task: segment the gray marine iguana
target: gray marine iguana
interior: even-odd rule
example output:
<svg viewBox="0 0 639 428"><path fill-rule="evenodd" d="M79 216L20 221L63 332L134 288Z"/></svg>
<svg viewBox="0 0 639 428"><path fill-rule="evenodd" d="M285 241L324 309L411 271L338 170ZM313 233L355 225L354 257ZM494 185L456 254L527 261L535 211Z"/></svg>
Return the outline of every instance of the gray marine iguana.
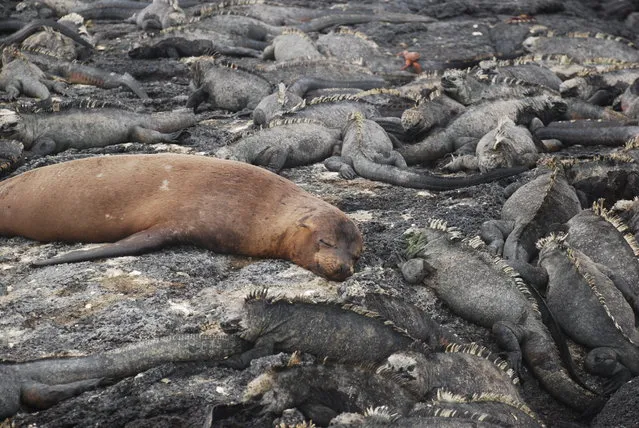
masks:
<svg viewBox="0 0 639 428"><path fill-rule="evenodd" d="M8 95L9 100L13 100L21 94L31 97L46 99L50 98L50 90L60 93L64 93L64 83L53 80L34 64L30 63L19 51L11 47L2 50L2 69L0 73L0 89L4 90Z"/></svg>
<svg viewBox="0 0 639 428"><path fill-rule="evenodd" d="M639 375L639 333L635 327L635 315L628 303L609 277L599 269L599 265L579 250L573 248L565 242L565 235L552 234L537 243L540 250L539 265L548 272L548 280L546 301L564 331L575 341L591 349L584 363L587 371L610 379L606 386L606 392L612 392L633 376Z"/></svg>
<svg viewBox="0 0 639 428"><path fill-rule="evenodd" d="M316 121L290 119L281 121L272 121L269 126L243 138L232 144L221 148L215 152L216 157L244 162L265 167L275 172L279 172L284 168L290 168L320 162L337 152L341 143L341 130L331 129Z"/></svg>
<svg viewBox="0 0 639 428"><path fill-rule="evenodd" d="M528 129L522 126L518 126L510 119L506 117L499 121L498 126L480 139L477 145L475 155L463 155L455 158L442 168L452 172L464 169L469 170L478 170L483 173L498 168L508 168L521 165L533 168L539 158L538 147Z"/></svg>
<svg viewBox="0 0 639 428"><path fill-rule="evenodd" d="M413 348L418 349L428 349L428 347L388 321L381 318L375 313L351 304L342 305L328 302L312 302L300 299L287 300L268 297L266 289L251 293L246 297L242 322L245 328L240 334L243 339L253 343L254 347L237 358L229 359L226 364L232 367L244 368L254 359L277 352L290 352L299 351L341 362L368 363L379 362L394 352Z"/></svg>
<svg viewBox="0 0 639 428"><path fill-rule="evenodd" d="M549 31L545 35L533 36L526 39L522 44L523 48L528 52L538 54L567 54L574 60L578 62L585 62L591 59L601 57L612 58L623 61L632 62L639 62L639 51L635 45L626 39L619 37L603 33L573 32L574 33L557 34L553 31Z"/></svg>
<svg viewBox="0 0 639 428"><path fill-rule="evenodd" d="M22 405L34 409L44 409L66 399L114 380L130 376L165 363L203 360L221 361L230 356L241 352L247 348L247 343L236 336L206 336L194 334L173 336L145 341L102 353L81 357L57 358L44 359L18 363L0 362L0 421L17 413Z"/></svg>
<svg viewBox="0 0 639 428"><path fill-rule="evenodd" d="M185 128L195 125L199 118L189 110L185 109L147 114L134 112L121 109L108 108L104 109L72 110L43 114L16 114L12 123L6 125L2 131L10 134L23 143L26 150L38 155L55 153L71 148L80 149L94 147L100 147L132 141L149 144L174 142Z"/></svg>
<svg viewBox="0 0 639 428"><path fill-rule="evenodd" d="M543 95L529 98L505 100L500 100L471 107L457 117L441 132L429 135L421 142L405 146L398 149L409 165L434 161L450 153L457 151L468 153L474 152L477 142L487 133L497 127L499 120L506 116L518 125L528 125L534 117L538 117L545 123L561 118L567 108L566 103L558 98Z"/></svg>
<svg viewBox="0 0 639 428"><path fill-rule="evenodd" d="M583 411L589 407L595 396L570 376L571 361L565 342L553 339L559 332L544 325L543 318L550 318L541 299L533 296L534 290L527 286L514 270L502 260L490 254L477 236L470 240L461 238L461 234L441 220L431 220L429 225L422 229L410 229L405 233L408 244L406 255L408 260L402 267L402 274L409 283L418 283L428 273L423 282L434 289L438 297L448 305L453 312L469 321L492 329L498 344L507 352L507 360L516 371L520 372L522 356L534 375L551 395L568 406ZM568 364L567 369L561 362Z"/></svg>
<svg viewBox="0 0 639 428"><path fill-rule="evenodd" d="M262 59L273 59L276 61L286 61L301 58L312 59L324 57L317 49L314 43L307 34L299 30L293 29L285 29L282 33L274 38L271 45L264 49Z"/></svg>
<svg viewBox="0 0 639 428"><path fill-rule="evenodd" d="M421 174L407 170L407 166L401 154L393 149L393 145L390 139L382 127L374 121L365 119L359 111L351 114L349 122L343 131L343 139L341 155L328 158L324 163L327 169L339 173L342 178L352 179L358 176L395 185L433 190L448 190L475 185L518 174L527 170L527 167L494 170L486 174L464 177L439 177L431 175Z"/></svg>
<svg viewBox="0 0 639 428"><path fill-rule="evenodd" d="M156 29L163 29L184 23L186 20L186 16L184 12L179 6L177 0L154 0L143 9L135 13L127 22L134 22L141 30Z"/></svg>
<svg viewBox="0 0 639 428"><path fill-rule="evenodd" d="M47 51L58 58L71 61L85 57L90 53L84 45L77 49L75 40L68 37L56 31L49 27L44 27L43 31L33 34L23 41L20 49L32 51ZM69 27L72 31L76 31L80 37L86 40L89 44L94 45L93 37L89 35L82 16L73 13L64 16L58 20L58 23Z"/></svg>
<svg viewBox="0 0 639 428"><path fill-rule="evenodd" d="M407 135L411 136L416 139L421 138L434 128L443 128L452 120L457 116L463 113L467 109L464 105L444 94L439 91L434 91L429 94L427 98L425 97L414 107L404 110L401 116L401 123Z"/></svg>
<svg viewBox="0 0 639 428"><path fill-rule="evenodd" d="M592 209L582 211L573 217L566 223L568 230L565 240L570 247L578 250L586 255L594 262L606 267L605 272L613 282L633 309L636 319L639 320L639 258L639 245L622 220L613 214L603 206L603 199L593 203Z"/></svg>
<svg viewBox="0 0 639 428"><path fill-rule="evenodd" d="M639 126L625 125L617 121L607 121L577 120L576 121L560 122L553 122L543 127L539 127L533 131L536 137L543 140L552 139L560 140L564 146L578 145L587 146L599 145L610 146L622 146L628 142L639 137Z"/></svg>
<svg viewBox="0 0 639 428"><path fill-rule="evenodd" d="M517 189L506 201L503 206L500 220L490 220L484 223L481 228L481 237L492 251L510 261L530 262L537 254L536 241L551 232L556 225L561 225L581 211L581 204L574 189L568 183L563 175L558 169L541 175Z"/></svg>
<svg viewBox="0 0 639 428"><path fill-rule="evenodd" d="M435 390L442 388L454 393L465 395L485 393L498 394L521 400L520 393L518 388L519 380L513 369L509 367L508 363L482 346L474 343L464 344L450 343L437 352L427 354L411 351L402 351L390 355L384 363L377 368L377 373L388 375L400 381L403 387L412 393L420 401L425 401L430 398Z"/></svg>

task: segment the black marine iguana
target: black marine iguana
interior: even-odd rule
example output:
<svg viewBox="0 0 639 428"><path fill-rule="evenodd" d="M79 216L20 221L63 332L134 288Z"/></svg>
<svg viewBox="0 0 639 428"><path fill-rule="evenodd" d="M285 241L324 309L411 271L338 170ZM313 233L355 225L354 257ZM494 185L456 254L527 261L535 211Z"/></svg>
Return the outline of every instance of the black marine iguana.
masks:
<svg viewBox="0 0 639 428"><path fill-rule="evenodd" d="M569 246L578 250L585 254L594 262L606 267L605 272L613 282L633 309L636 319L639 320L639 258L639 245L622 220L613 214L603 206L603 200L594 202L591 210L584 210L573 217L567 222L568 230L566 237L566 242Z"/></svg>
<svg viewBox="0 0 639 428"><path fill-rule="evenodd" d="M186 18L184 11L179 6L177 0L154 0L143 9L135 13L128 21L133 22L142 30L153 29L162 29L181 24L185 22Z"/></svg>
<svg viewBox="0 0 639 428"><path fill-rule="evenodd" d="M534 130L535 137L543 140L550 139L555 139L560 140L563 145L568 146L574 145L591 146L595 145L616 146L622 146L635 138L639 137L639 126L625 125L617 121L605 121L577 120L576 121L560 122L554 122L544 127L540 127Z"/></svg>
<svg viewBox="0 0 639 428"><path fill-rule="evenodd" d="M531 294L531 290L510 266L503 261L489 254L478 237L462 240L459 232L446 226L442 220L431 220L428 227L421 229L409 229L405 234L409 243L405 254L409 260L402 267L402 272L407 281L413 283L424 277L423 273L418 271L416 276L414 266L418 265L428 273L424 282L435 290L438 296L457 314L470 321L492 329L498 344L507 352L509 364L519 373L522 357L543 386L553 397L571 407L581 410L587 409L594 398L593 394L571 378L561 361L570 362L569 355L565 342L555 342L549 329L542 320L541 307L547 317L542 301Z"/></svg>
<svg viewBox="0 0 639 428"><path fill-rule="evenodd" d="M487 133L496 128L499 122L503 117L507 117L517 124L527 126L534 117L539 117L545 122L559 119L567 109L566 103L560 99L544 95L521 99L501 100L470 107L449 124L443 131L430 135L417 144L407 145L398 149L409 165L436 160L457 150L466 153L474 152L477 142Z"/></svg>
<svg viewBox="0 0 639 428"><path fill-rule="evenodd" d="M261 412L279 415L286 409L295 407L308 419L322 426L327 426L334 417L343 412L363 412L366 408L383 404L404 415L408 413L416 400L414 396L393 379L376 373L371 369L340 364L323 364L306 366L299 365L277 370L272 369L254 379L247 385L244 395L244 403L259 402Z"/></svg>
<svg viewBox="0 0 639 428"><path fill-rule="evenodd" d="M340 176L347 179L352 179L358 176L395 185L433 190L448 190L475 185L518 174L527 170L527 167L494 170L487 174L465 177L439 177L422 174L407 170L407 166L401 154L393 149L393 144L383 128L374 121L365 119L361 113L353 112L349 122L343 131L343 139L341 155L329 158L324 163L329 171L339 172Z"/></svg>
<svg viewBox="0 0 639 428"><path fill-rule="evenodd" d="M241 334L242 338L254 343L254 347L240 357L227 361L228 365L240 368L246 367L252 359L278 352L289 352L300 351L337 361L361 363L370 362L379 362L394 352L409 349L413 347L426 349L426 346L389 322L380 318L377 314L351 304L341 305L334 303L315 303L298 299L294 300L273 299L267 296L267 289L247 295L245 301L243 322L245 329Z"/></svg>
<svg viewBox="0 0 639 428"><path fill-rule="evenodd" d="M164 363L203 360L223 360L246 349L247 343L236 336L205 336L195 335L181 335L145 341L103 353L82 357L56 358L38 360L20 363L0 362L0 421L17 413L22 405L36 409L42 409L52 406L58 402L117 379L130 376Z"/></svg>
<svg viewBox="0 0 639 428"><path fill-rule="evenodd" d="M270 123L268 127L258 131L216 151L216 157L246 162L254 165L263 166L275 172L288 168L320 162L337 152L341 143L341 130L328 128L319 122L311 120L299 120L291 119L278 122L274 121Z"/></svg>
<svg viewBox="0 0 639 428"><path fill-rule="evenodd" d="M602 273L597 264L580 251L569 246L565 241L565 236L552 234L537 243L540 250L539 265L548 272L548 281L546 299L549 306L564 331L574 340L592 349L586 357L585 368L592 373L611 378L606 387L607 392L614 391L626 381L639 374L639 333L635 327L635 316L631 307L609 277Z"/></svg>
<svg viewBox="0 0 639 428"><path fill-rule="evenodd" d="M102 109L74 110L55 112L47 114L17 114L14 122L3 131L11 134L24 144L25 149L39 155L55 153L71 148L81 148L100 147L132 141L151 144L174 142L184 129L196 124L199 119L188 109L147 114L118 109Z"/></svg>

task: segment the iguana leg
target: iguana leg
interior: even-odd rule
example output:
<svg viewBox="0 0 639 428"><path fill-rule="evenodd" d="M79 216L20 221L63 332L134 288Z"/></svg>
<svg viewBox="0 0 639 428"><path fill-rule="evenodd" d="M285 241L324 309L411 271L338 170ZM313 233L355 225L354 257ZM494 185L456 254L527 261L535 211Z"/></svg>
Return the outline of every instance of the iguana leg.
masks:
<svg viewBox="0 0 639 428"><path fill-rule="evenodd" d="M275 49L273 45L268 45L264 50L262 54L262 59L275 59L275 53L274 55Z"/></svg>
<svg viewBox="0 0 639 428"><path fill-rule="evenodd" d="M187 108L192 108L195 113L200 104L208 100L209 100L209 93L203 86L192 93L187 101Z"/></svg>
<svg viewBox="0 0 639 428"><path fill-rule="evenodd" d="M33 143L30 150L33 154L40 155L46 155L58 152L56 143L53 139L47 137L43 138L40 138Z"/></svg>
<svg viewBox="0 0 639 428"><path fill-rule="evenodd" d="M506 237L511 233L514 228L514 222L510 221L511 222L500 220L490 220L483 223L481 228L480 235L482 239L486 242L488 246L495 254L499 255L503 254L503 249Z"/></svg>
<svg viewBox="0 0 639 428"><path fill-rule="evenodd" d="M428 275L434 272L435 269L430 265L422 258L414 258L407 261L400 266L400 269L404 278L408 283L413 284L420 284L426 277Z"/></svg>
<svg viewBox="0 0 639 428"><path fill-rule="evenodd" d="M6 85L4 89L7 94L7 99L10 101L15 99L21 94L21 90L22 86L21 82L16 80L13 80Z"/></svg>
<svg viewBox="0 0 639 428"><path fill-rule="evenodd" d="M89 249L72 251L68 253L47 259L33 262L33 266L43 266L64 263L70 263L105 258L135 255L151 251L171 243L174 239L172 233L166 229L148 229L134 234L116 242L104 244L98 247Z"/></svg>
<svg viewBox="0 0 639 428"><path fill-rule="evenodd" d="M447 164L442 167L445 170L451 172L458 172L464 170L479 170L478 160L476 156L472 155L463 155L461 156L453 157L453 159Z"/></svg>
<svg viewBox="0 0 639 428"><path fill-rule="evenodd" d="M290 146L285 149L268 150L270 156L268 161L266 167L270 170L277 173L283 169L285 165L290 151Z"/></svg>
<svg viewBox="0 0 639 428"><path fill-rule="evenodd" d="M615 286L621 293L632 309L635 315L635 326L638 326L639 316L639 295L636 290L637 286L629 282L625 277L618 275L611 269L607 266L597 263L595 265L601 272L612 280Z"/></svg>
<svg viewBox="0 0 639 428"><path fill-rule="evenodd" d="M148 144L163 143L168 143L175 142L182 132L181 130L173 133L163 133L150 129L139 126L135 126L130 133L130 137L132 141Z"/></svg>
<svg viewBox="0 0 639 428"><path fill-rule="evenodd" d="M358 175L355 171L352 166L352 162L347 158L338 156L334 156L325 160L324 163L325 166L329 171L338 172L341 177L347 179L355 179Z"/></svg>
<svg viewBox="0 0 639 428"><path fill-rule="evenodd" d="M505 262L512 267L524 280L527 283L535 288L540 294L544 295L546 291L548 280L548 272L543 268L534 266L529 263L520 260L512 259Z"/></svg>
<svg viewBox="0 0 639 428"><path fill-rule="evenodd" d="M249 366L252 360L274 354L274 344L270 343L272 344L257 345L253 348L239 355L231 356L222 362L221 361L220 365L240 370L245 368Z"/></svg>
<svg viewBox="0 0 639 428"><path fill-rule="evenodd" d="M46 99L50 97L50 92L46 85L41 82L37 80L31 80L27 83L22 80L22 93L27 96L42 99Z"/></svg>
<svg viewBox="0 0 639 428"><path fill-rule="evenodd" d="M45 409L50 407L59 402L82 393L98 386L104 381L100 378L96 378L64 384L56 385L50 385L34 382L23 384L21 390L21 402L26 406L37 409Z"/></svg>
<svg viewBox="0 0 639 428"><path fill-rule="evenodd" d="M519 374L522 368L522 352L520 347L520 343L524 336L524 332L520 327L509 321L498 321L492 326L492 331L496 339L497 344L503 349L507 360L515 372Z"/></svg>
<svg viewBox="0 0 639 428"><path fill-rule="evenodd" d="M66 91L66 87L64 83L60 81L52 80L47 80L46 79L39 81L44 85L45 85L48 90L60 94L64 94Z"/></svg>

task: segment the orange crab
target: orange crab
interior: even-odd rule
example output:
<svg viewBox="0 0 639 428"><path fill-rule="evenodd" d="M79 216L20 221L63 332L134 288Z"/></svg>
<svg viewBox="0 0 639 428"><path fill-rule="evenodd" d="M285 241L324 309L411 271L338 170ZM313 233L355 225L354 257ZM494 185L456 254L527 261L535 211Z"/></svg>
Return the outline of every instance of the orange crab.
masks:
<svg viewBox="0 0 639 428"><path fill-rule="evenodd" d="M396 55L403 57L405 61L405 63L401 70L405 70L411 67L414 72L418 74L422 72L422 68L418 61L421 56L418 52L411 52L404 50Z"/></svg>
<svg viewBox="0 0 639 428"><path fill-rule="evenodd" d="M510 18L506 20L506 23L510 24L527 23L532 23L536 22L536 19L532 16L528 14L521 14Z"/></svg>

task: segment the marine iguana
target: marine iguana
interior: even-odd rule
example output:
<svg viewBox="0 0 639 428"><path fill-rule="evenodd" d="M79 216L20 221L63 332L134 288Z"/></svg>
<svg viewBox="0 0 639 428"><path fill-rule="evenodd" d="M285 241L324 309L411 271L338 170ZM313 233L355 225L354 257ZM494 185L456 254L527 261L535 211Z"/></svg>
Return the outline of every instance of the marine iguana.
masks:
<svg viewBox="0 0 639 428"><path fill-rule="evenodd" d="M282 33L274 38L271 45L264 50L262 59L273 59L276 61L286 61L299 58L314 59L324 57L317 49L314 43L307 34L301 31L292 29L285 29Z"/></svg>
<svg viewBox="0 0 639 428"><path fill-rule="evenodd" d="M341 144L341 130L327 128L321 123L311 120L299 120L291 119L278 122L272 121L269 126L239 140L231 145L223 147L214 153L217 157L245 162L265 167L275 172L279 172L284 168L288 168L320 162L334 154Z"/></svg>
<svg viewBox="0 0 639 428"><path fill-rule="evenodd" d="M535 136L542 140L553 139L560 140L563 145L568 146L574 145L591 146L595 145L616 146L622 146L628 142L639 137L639 126L626 125L613 121L588 121L579 120L567 122L554 122L544 127L540 127L534 130Z"/></svg>
<svg viewBox="0 0 639 428"><path fill-rule="evenodd" d="M482 346L474 343L464 345L453 343L446 345L440 352L433 352L426 355L418 352L410 351L402 351L390 355L385 362L377 368L377 373L388 375L401 381L402 386L412 393L420 401L425 401L430 398L436 389L442 388L454 393L465 395L484 393L500 394L517 400L521 400L518 387L519 381L517 376L504 360L492 353Z"/></svg>
<svg viewBox="0 0 639 428"><path fill-rule="evenodd" d="M442 168L452 172L464 169L473 170L478 170L483 173L498 168L508 168L521 165L531 167L535 165L539 157L538 148L530 132L526 127L516 125L511 119L506 117L501 120L496 128L485 135L478 142L475 155L463 155L454 159Z"/></svg>
<svg viewBox="0 0 639 428"><path fill-rule="evenodd" d="M639 196L634 196L636 197L617 201L614 205L612 209L614 213L621 217L623 221L627 224L635 235L635 239L639 238Z"/></svg>
<svg viewBox="0 0 639 428"><path fill-rule="evenodd" d="M279 83L277 91L263 98L258 104L253 111L252 117L253 121L256 125L263 125L268 123L275 118L283 115L286 113L293 113L297 110L305 107L306 103L303 97L308 92L313 90L331 88L345 88L368 89L379 88L383 87L386 83L384 79L373 76L368 77L364 79L347 80L327 79L306 76L298 79L287 88L284 83Z"/></svg>
<svg viewBox="0 0 639 428"><path fill-rule="evenodd" d="M30 62L15 49L11 47L3 48L2 55L2 69L0 73L0 89L4 90L8 95L9 100L15 99L21 94L28 96L42 99L46 99L50 98L50 90L60 93L64 93L65 88L62 82L57 82L51 79L38 67Z"/></svg>
<svg viewBox="0 0 639 428"><path fill-rule="evenodd" d="M408 335L405 331L396 327L389 321L381 319L377 314L351 304L342 305L328 302L312 302L300 299L285 300L268 297L266 289L251 293L245 298L243 322L245 329L239 335L244 339L253 343L254 347L237 358L229 359L226 364L232 367L244 368L254 359L277 352L290 352L299 351L341 362L368 363L379 362L394 352L413 348L418 349L428 349L426 345Z"/></svg>
<svg viewBox="0 0 639 428"><path fill-rule="evenodd" d="M609 66L603 70L587 70L578 74L577 76L566 80L560 85L560 91L563 97L578 97L593 104L602 105L609 105L613 104L614 99L630 86L639 76L639 68L637 68L635 63L624 64Z"/></svg>
<svg viewBox="0 0 639 428"><path fill-rule="evenodd" d="M548 67L543 64L543 60L540 59L533 62L527 62L525 57L517 57L520 59L513 61L508 61L488 60L480 62L478 66L486 77L494 76L504 80L513 79L514 82L526 83L547 88L552 91L560 91L562 80ZM551 55L546 58L550 59Z"/></svg>
<svg viewBox="0 0 639 428"><path fill-rule="evenodd" d="M393 150L393 145L390 139L382 127L374 121L365 119L361 112L353 112L349 118L349 122L343 131L343 139L341 155L328 158L324 163L327 169L339 173L342 178L352 179L358 176L395 185L433 190L447 190L479 184L521 173L528 169L527 167L495 170L488 174L464 177L439 177L408 171L406 163L399 152Z"/></svg>
<svg viewBox="0 0 639 428"><path fill-rule="evenodd" d="M237 112L246 109L253 110L264 97L271 93L272 85L267 79L255 73L234 65L204 57L193 64L193 82L196 89L190 96L187 102L187 106L195 111L202 102L208 101L213 107Z"/></svg>
<svg viewBox="0 0 639 428"><path fill-rule="evenodd" d="M261 412L279 415L286 409L295 407L308 419L322 426L327 426L334 417L343 412L363 412L366 408L384 404L400 414L407 414L417 399L398 383L388 377L377 374L372 369L341 364L298 365L278 370L270 370L254 379L247 385L244 395L245 404L259 401Z"/></svg>
<svg viewBox="0 0 639 428"><path fill-rule="evenodd" d="M501 220L490 220L484 223L481 228L481 237L492 251L510 261L530 262L535 256L537 252L535 245L537 240L551 232L556 225L561 225L581 211L581 206L574 189L568 183L563 175L557 170L541 175L517 189L506 201L502 207Z"/></svg>
<svg viewBox="0 0 639 428"><path fill-rule="evenodd" d="M179 6L177 0L154 0L143 9L133 15L128 22L134 22L141 30L156 29L162 29L181 24L187 20L184 12Z"/></svg>
<svg viewBox="0 0 639 428"><path fill-rule="evenodd" d="M45 52L21 51L21 54L48 73L62 78L68 83L90 85L106 89L121 87L127 87L141 99L149 99L148 95L140 83L128 73L119 74L76 62L69 62L59 60L49 52Z"/></svg>
<svg viewBox="0 0 639 428"><path fill-rule="evenodd" d="M639 333L635 327L635 316L631 307L609 277L602 273L597 264L582 252L569 246L565 241L565 235L551 235L537 242L540 249L539 265L548 272L548 281L546 301L562 328L573 340L592 349L588 354L585 361L585 369L592 373L611 378L606 387L606 392L614 391L626 381L639 374Z"/></svg>
<svg viewBox="0 0 639 428"><path fill-rule="evenodd" d="M541 299L533 298L532 289L525 284L515 271L502 260L491 256L478 237L462 240L459 231L449 228L442 220L431 220L428 226L422 229L409 229L405 234L408 243L406 254L408 260L401 269L407 282L415 283L419 276L409 275L411 266L419 262L428 273L424 283L433 288L439 298L445 302L453 312L469 321L492 329L498 343L508 356L507 360L516 372L520 371L522 357L527 362L530 369L547 391L558 400L575 409L586 410L595 396L570 377L569 372L562 364L562 360L570 362L565 342L553 341L554 330L549 330L542 320L540 309L544 311L543 319L548 315Z"/></svg>
<svg viewBox="0 0 639 428"><path fill-rule="evenodd" d="M72 110L43 114L17 114L14 122L4 130L23 143L26 150L39 155L55 153L71 148L103 147L109 145L135 141L149 144L174 142L185 128L192 126L198 122L197 116L185 109L147 114L118 109L107 109Z"/></svg>
<svg viewBox="0 0 639 428"><path fill-rule="evenodd" d="M19 412L21 405L36 409L45 409L61 401L114 380L130 376L168 362L179 362L205 360L212 361L221 361L230 356L241 352L247 348L247 343L236 336L206 336L194 334L172 336L144 341L102 353L81 357L53 358L17 363L0 362L0 421Z"/></svg>
<svg viewBox="0 0 639 428"><path fill-rule="evenodd" d="M50 27L44 27L42 31L31 35L22 42L21 48L25 50L36 51L47 51L58 58L71 61L87 56L89 52L86 47L82 46L83 51L77 49L75 40L68 37L54 30ZM94 42L93 37L90 36L84 22L83 16L73 13L64 16L58 20L59 24L67 26L93 47Z"/></svg>
<svg viewBox="0 0 639 428"><path fill-rule="evenodd" d="M567 222L568 230L565 240L570 247L578 250L586 255L594 262L605 267L605 273L613 282L633 309L637 320L639 320L639 258L639 245L622 220L613 214L603 206L603 199L595 202L590 210L584 210L573 217Z"/></svg>
<svg viewBox="0 0 639 428"><path fill-rule="evenodd" d="M414 107L405 110L401 116L401 122L402 126L408 135L417 138L423 138L423 136L434 128L444 127L457 116L463 113L467 109L464 105L444 94L439 91L435 91L425 97Z"/></svg>
<svg viewBox="0 0 639 428"><path fill-rule="evenodd" d="M621 95L620 99L620 103L622 111L629 117L635 119L639 119L639 76Z"/></svg>
<svg viewBox="0 0 639 428"><path fill-rule="evenodd" d="M547 87L514 78L504 77L497 75L492 76L483 74L481 70L473 72L473 69L462 70L452 69L444 72L441 79L441 83L442 91L450 97L466 106L480 102L498 99L531 97L545 94L560 95Z"/></svg>
<svg viewBox="0 0 639 428"><path fill-rule="evenodd" d="M576 62L584 62L590 59L600 57L614 58L620 60L630 62L639 62L639 51L634 44L623 38L603 33L592 33L578 32L562 34L557 34L552 31L550 31L544 35L528 37L522 44L523 48L528 52L539 54L566 54L573 58Z"/></svg>
<svg viewBox="0 0 639 428"><path fill-rule="evenodd" d="M412 145L408 145L398 149L405 159L408 165L433 161L453 152L458 151L467 153L474 152L477 142L487 133L497 127L499 120L506 116L518 125L528 125L534 117L539 117L544 123L559 119L567 109L566 103L560 99L544 95L521 99L501 100L470 107L449 124L445 129L438 133L430 135L420 142Z"/></svg>

